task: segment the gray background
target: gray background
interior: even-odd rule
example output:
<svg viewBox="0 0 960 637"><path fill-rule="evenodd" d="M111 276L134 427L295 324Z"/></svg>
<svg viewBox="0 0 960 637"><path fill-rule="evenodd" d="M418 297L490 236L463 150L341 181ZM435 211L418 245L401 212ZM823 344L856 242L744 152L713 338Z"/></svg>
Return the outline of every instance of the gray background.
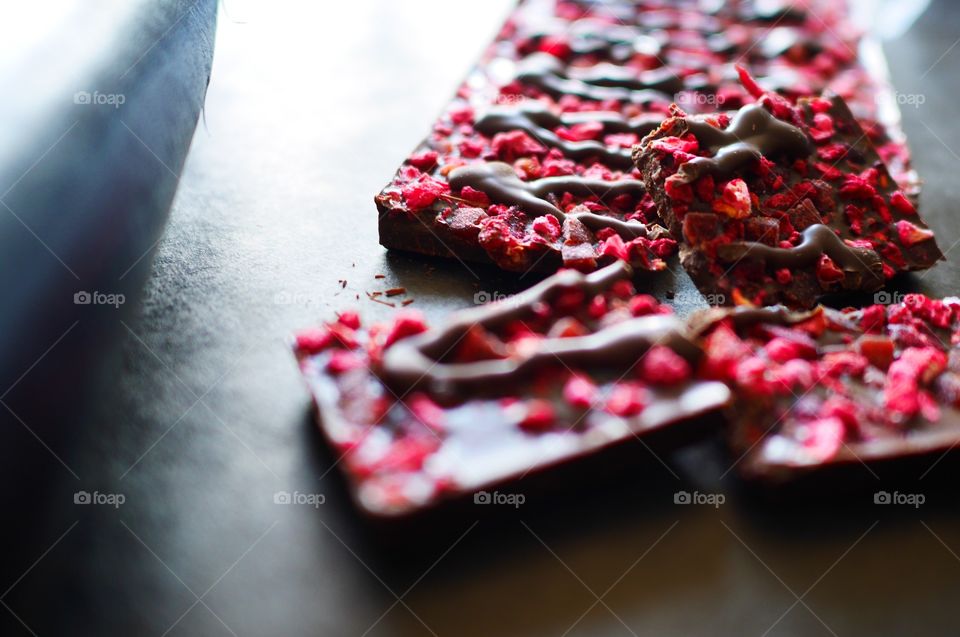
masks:
<svg viewBox="0 0 960 637"><path fill-rule="evenodd" d="M741 491L725 473L733 461L711 442L662 461L638 451L636 471L611 483L531 499L519 512L491 518L483 507L418 538L367 528L350 507L335 468L309 418L308 401L284 339L293 331L355 305L368 317L383 317L391 310L365 300L364 292L405 285L418 308L435 317L468 304L479 290L508 293L517 287L491 270L389 254L378 246L373 196L419 139L510 9L510 0L468 3L444 1L250 2L221 4L218 40L207 103L143 300L124 321L117 371L90 391L93 405L59 424L76 432L70 440L20 441L36 458L33 477L13 486L30 504L4 519L17 538L3 547L10 568L1 598L4 634L245 635L847 635L956 634L959 623L950 611L960 590L960 524L945 470L935 467L918 486L928 500L919 510L873 505L871 486L840 501L769 504ZM926 97L920 108L904 107L905 124L925 188L921 204L949 260L926 275L898 282L902 287L947 295L957 290L960 226L951 220L960 197L957 112L960 4L939 0L907 35L885 45L898 91ZM674 491L726 492L721 508L674 505ZM122 507L73 505L73 494L79 490L124 494ZM272 503L277 490L324 494L320 508ZM651 287L692 299L686 276L667 274Z"/></svg>

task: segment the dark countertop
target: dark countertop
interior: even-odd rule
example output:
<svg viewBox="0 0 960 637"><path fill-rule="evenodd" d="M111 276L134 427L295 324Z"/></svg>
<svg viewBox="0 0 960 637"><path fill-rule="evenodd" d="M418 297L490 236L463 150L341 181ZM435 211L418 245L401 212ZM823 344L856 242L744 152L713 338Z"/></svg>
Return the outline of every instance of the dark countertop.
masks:
<svg viewBox="0 0 960 637"><path fill-rule="evenodd" d="M959 622L950 602L960 594L960 522L945 466L934 468L919 486L927 501L919 508L873 505L873 487L838 501L770 504L742 491L725 473L733 461L709 442L663 461L639 454L636 472L596 491L577 489L532 501L513 515L457 519L417 540L392 541L389 530L368 530L351 508L330 456L311 423L308 400L284 338L351 304L368 316L383 316L391 310L365 300L363 292L405 285L416 306L434 317L470 304L476 292L507 293L516 287L491 270L386 253L378 244L373 196L420 137L500 23L511 3L394 2L365 0L349 3L224 3L207 103L144 297L134 316L125 319L117 371L90 396L93 405L60 425L76 432L69 442L49 441L49 452L28 435L21 442L36 458L32 477L12 486L28 504L4 518L18 540L4 545L9 572L1 594L4 634L139 635L777 635L847 635L956 634ZM960 292L960 225L951 219L960 196L956 94L960 92L960 4L938 0L909 33L885 45L898 91L925 96L923 105L902 107L917 169L926 182L921 204L949 260L927 274L902 281L903 287L944 295ZM726 493L721 507L674 505L673 494L679 490ZM73 504L78 491L124 494L121 507ZM324 494L320 507L274 504L277 491ZM651 287L691 300L689 280L679 273Z"/></svg>

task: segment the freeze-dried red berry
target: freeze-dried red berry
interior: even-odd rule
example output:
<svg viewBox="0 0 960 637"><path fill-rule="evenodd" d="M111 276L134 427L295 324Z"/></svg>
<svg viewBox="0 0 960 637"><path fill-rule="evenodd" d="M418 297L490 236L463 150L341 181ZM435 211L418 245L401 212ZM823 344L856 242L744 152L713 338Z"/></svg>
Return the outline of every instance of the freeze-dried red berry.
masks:
<svg viewBox="0 0 960 637"><path fill-rule="evenodd" d="M550 402L542 399L532 399L525 402L523 406L524 411L521 419L518 424L521 429L533 433L540 432L551 428L556 423L556 416L554 408Z"/></svg>
<svg viewBox="0 0 960 637"><path fill-rule="evenodd" d="M653 346L643 357L639 367L639 377L651 385L674 385L688 380L691 375L691 369L689 363L670 348L662 345Z"/></svg>
<svg viewBox="0 0 960 637"><path fill-rule="evenodd" d="M621 382L614 386L606 400L605 409L612 414L622 417L631 417L640 413L645 408L647 397L647 392L641 387L635 384L627 382Z"/></svg>
<svg viewBox="0 0 960 637"><path fill-rule="evenodd" d="M564 398L568 404L575 408L584 410L589 409L597 402L598 390L595 384L585 376L575 375L570 377L564 386L563 391Z"/></svg>
<svg viewBox="0 0 960 637"><path fill-rule="evenodd" d="M387 333L384 344L387 347L400 340L427 331L427 326L422 314L418 311L414 310L406 310L398 312Z"/></svg>

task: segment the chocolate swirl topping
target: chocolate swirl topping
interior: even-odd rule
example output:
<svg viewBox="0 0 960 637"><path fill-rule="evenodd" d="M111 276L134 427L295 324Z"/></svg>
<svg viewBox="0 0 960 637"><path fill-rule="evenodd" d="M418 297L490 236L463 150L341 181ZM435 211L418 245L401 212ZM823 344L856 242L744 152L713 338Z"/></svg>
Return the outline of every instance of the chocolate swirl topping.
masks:
<svg viewBox="0 0 960 637"><path fill-rule="evenodd" d="M460 167L450 173L449 182L452 189L459 190L467 186L485 193L496 203L518 206L536 216L552 215L562 222L568 217L575 218L590 229L611 228L625 240L648 235L648 228L640 222L619 220L614 218L589 212L578 212L567 215L545 198L550 194L561 194L565 192L581 196L615 197L622 194L638 195L644 193L643 184L638 180L626 179L614 182L573 176L545 178L528 182L521 181L511 165L500 162L489 162Z"/></svg>
<svg viewBox="0 0 960 637"><path fill-rule="evenodd" d="M571 95L594 101L612 100L642 104L670 101L673 95L683 89L683 81L667 68L641 72L608 64L601 64L591 67L565 67L563 62L550 54L536 53L525 58L518 64L517 79L541 90L555 98Z"/></svg>
<svg viewBox="0 0 960 637"><path fill-rule="evenodd" d="M622 23L634 18L628 13L618 22L614 22L585 18L572 22L563 20L547 24L538 24L538 28L525 34L533 43L540 43L545 37L561 35L567 38L572 52L579 56L591 55L603 57L616 62L625 63L638 52L651 56L661 54L664 37L659 40L646 29Z"/></svg>
<svg viewBox="0 0 960 637"><path fill-rule="evenodd" d="M803 230L803 240L796 246L789 248L781 248L755 242L737 242L718 247L718 256L728 262L733 262L743 259L756 259L765 261L772 268L799 268L814 265L822 255L826 254L845 272L858 274L860 284L871 282L879 286L883 281L882 263L880 257L874 250L849 246L831 229L823 224L814 224Z"/></svg>
<svg viewBox="0 0 960 637"><path fill-rule="evenodd" d="M702 148L711 153L712 157L697 157L681 165L677 173L681 182L690 183L707 173L728 177L743 165L760 160L760 156L769 157L784 155L795 157L804 157L813 153L813 147L806 133L801 129L775 117L760 104L752 104L739 109L727 129L720 129L705 121L688 118L684 120L688 129L698 140Z"/></svg>
<svg viewBox="0 0 960 637"><path fill-rule="evenodd" d="M548 146L558 148L569 158L578 161L594 157L607 166L621 170L630 170L633 166L630 149L611 148L598 141L567 141L557 135L553 130L564 125L568 127L587 122L598 122L603 125L605 133L633 133L641 137L656 129L662 121L662 117L655 115L643 116L630 120L615 112L590 112L556 115L544 104L533 100L519 107L497 107L491 109L475 123L475 129L489 137L501 132L522 130Z"/></svg>
<svg viewBox="0 0 960 637"><path fill-rule="evenodd" d="M693 364L700 355L700 349L687 337L683 322L672 315L657 315L625 320L585 336L541 339L533 350L505 358L464 363L447 363L440 360L475 325L494 328L529 315L536 305L549 302L561 291L578 289L591 296L602 292L615 282L629 278L632 271L628 264L618 262L588 275L570 270L562 271L513 298L457 313L443 329L435 329L400 341L386 350L379 370L381 379L396 392L423 390L442 401L456 401L479 391L494 391L498 388L512 387L535 371L549 365L584 366L607 369L627 369L654 345L668 346Z"/></svg>

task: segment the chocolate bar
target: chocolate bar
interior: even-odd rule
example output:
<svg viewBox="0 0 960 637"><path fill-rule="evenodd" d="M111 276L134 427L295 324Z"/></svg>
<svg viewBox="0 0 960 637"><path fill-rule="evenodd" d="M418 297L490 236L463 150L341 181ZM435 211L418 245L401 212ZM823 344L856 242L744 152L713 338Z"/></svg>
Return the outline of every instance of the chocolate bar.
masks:
<svg viewBox="0 0 960 637"><path fill-rule="evenodd" d="M744 81L761 99L731 115L692 116L678 110L636 148L635 157L660 214L675 237L681 238L681 262L701 291L719 304L785 305L797 308L811 308L823 294L840 290L874 291L899 272L927 269L943 258L931 231L918 216L916 208L892 177L864 132L840 97L802 98L796 107L777 94L765 93L744 74Z"/></svg>
<svg viewBox="0 0 960 637"><path fill-rule="evenodd" d="M636 438L658 453L714 430L710 421L731 398L723 382L698 380L692 375L702 359L700 349L688 338L684 323L649 296L634 293L629 266L620 261L588 275L565 269L517 296L454 314L441 326L429 328L416 312L401 311L387 324L363 327L356 313L343 313L335 322L298 334L294 351L313 395L321 428L337 454L359 508L380 519L402 517L513 479L599 454Z"/></svg>
<svg viewBox="0 0 960 637"><path fill-rule="evenodd" d="M726 381L736 398L728 412L731 423L731 439L738 470L746 479L782 487L851 468L876 474L884 468L913 461L916 480L960 441L960 299L935 300L913 293L898 303L841 311L820 307L808 312L793 312L782 308L708 310L692 319L692 331L700 335L704 353L700 377Z"/></svg>
<svg viewBox="0 0 960 637"><path fill-rule="evenodd" d="M843 3L825 0L701 2L528 0L521 2L422 143L378 196L380 243L388 248L494 264L510 271L553 271L562 266L591 270L619 258L642 270L661 270L677 245L662 229L654 205L631 161L631 147L661 123L673 101L690 113L735 109L752 102L754 97L739 84L734 62L748 65L766 90L778 91L792 100L831 89L849 101L867 134L904 175L908 175L907 155L899 129L877 123L877 101L885 86L865 71L855 55L861 36L849 22ZM903 176L911 195L916 184Z"/></svg>

